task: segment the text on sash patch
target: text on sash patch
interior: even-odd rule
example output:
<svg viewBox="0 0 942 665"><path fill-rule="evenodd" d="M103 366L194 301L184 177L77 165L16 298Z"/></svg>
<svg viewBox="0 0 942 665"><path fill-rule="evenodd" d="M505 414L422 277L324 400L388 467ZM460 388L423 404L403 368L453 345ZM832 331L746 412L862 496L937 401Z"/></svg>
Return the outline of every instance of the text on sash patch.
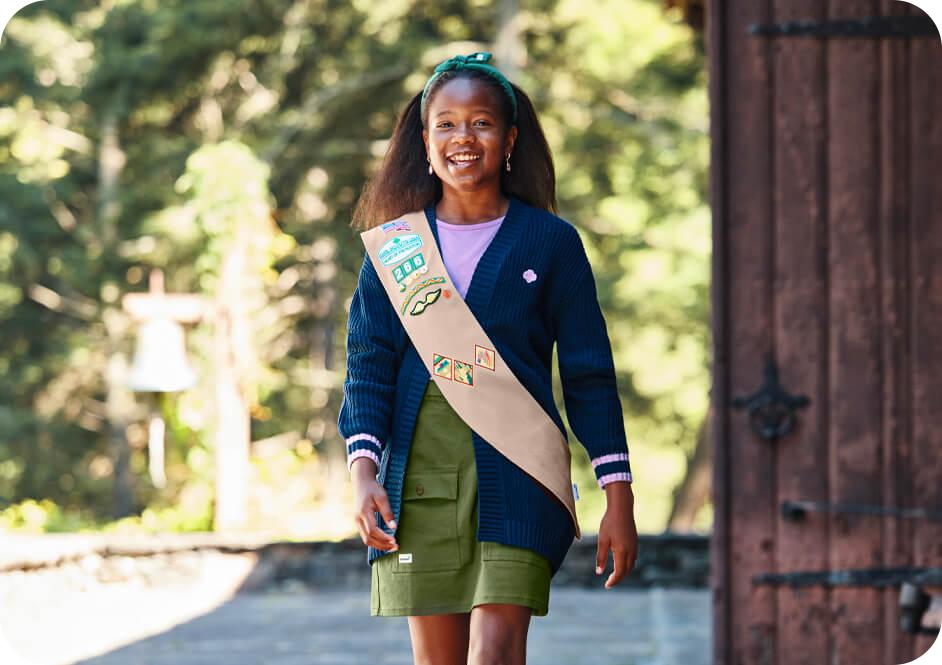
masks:
<svg viewBox="0 0 942 665"><path fill-rule="evenodd" d="M389 266L402 260L413 253L420 248L423 244L421 237L417 234L407 234L405 235L395 236L382 245L378 253L379 258L383 266Z"/></svg>
<svg viewBox="0 0 942 665"><path fill-rule="evenodd" d="M393 275L399 285L400 292L403 292L422 275L428 272L428 268L423 254L420 252L415 255L407 259L402 264L395 266L392 270Z"/></svg>

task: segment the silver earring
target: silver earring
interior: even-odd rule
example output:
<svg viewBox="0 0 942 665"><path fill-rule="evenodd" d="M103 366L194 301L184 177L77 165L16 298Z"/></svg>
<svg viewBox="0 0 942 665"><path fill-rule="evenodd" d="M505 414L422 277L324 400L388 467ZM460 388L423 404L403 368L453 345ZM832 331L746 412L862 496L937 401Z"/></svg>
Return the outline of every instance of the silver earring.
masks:
<svg viewBox="0 0 942 665"><path fill-rule="evenodd" d="M510 156L509 152L506 156L506 171L509 172L511 171L510 160L509 162Z"/></svg>
<svg viewBox="0 0 942 665"><path fill-rule="evenodd" d="M430 159L427 155L427 160L429 164L428 171L429 175L432 175L433 173L433 169L430 162Z"/></svg>

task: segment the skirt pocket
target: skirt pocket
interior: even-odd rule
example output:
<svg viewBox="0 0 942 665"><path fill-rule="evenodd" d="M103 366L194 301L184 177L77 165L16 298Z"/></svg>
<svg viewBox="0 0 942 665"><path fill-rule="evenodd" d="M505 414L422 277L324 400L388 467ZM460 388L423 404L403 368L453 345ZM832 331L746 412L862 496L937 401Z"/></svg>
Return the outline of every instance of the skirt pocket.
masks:
<svg viewBox="0 0 942 665"><path fill-rule="evenodd" d="M393 553L396 573L411 573L445 571L454 571L461 567L457 518L458 468L453 466L433 469L427 468L405 475L399 524L396 534L399 550Z"/></svg>

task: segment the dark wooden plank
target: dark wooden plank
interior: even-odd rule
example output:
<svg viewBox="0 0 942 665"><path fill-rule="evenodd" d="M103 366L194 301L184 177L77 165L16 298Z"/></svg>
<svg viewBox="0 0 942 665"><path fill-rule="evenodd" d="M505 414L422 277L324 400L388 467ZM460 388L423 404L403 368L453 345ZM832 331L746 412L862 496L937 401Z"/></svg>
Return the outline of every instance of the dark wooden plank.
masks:
<svg viewBox="0 0 942 665"><path fill-rule="evenodd" d="M883 325L882 352L884 394L882 419L883 493L885 504L899 506L913 505L907 477L911 467L910 392L911 352L909 345L910 303L909 298L910 233L909 214L909 102L908 41L899 39L889 39L881 41L880 194L881 304ZM883 591L883 630L885 636L881 663L909 663L914 658L912 637L902 634L899 628L898 589L890 587ZM912 564L912 521L889 518L881 520L883 531L883 565L889 567ZM881 0L881 14L886 15L906 15L909 5L895 0Z"/></svg>
<svg viewBox="0 0 942 665"><path fill-rule="evenodd" d="M912 500L914 504L938 510L942 505L942 407L942 274L942 190L939 179L939 166L942 162L942 47L936 39L917 39L911 43L912 129L911 249L912 313L911 329L912 361ZM925 566L942 566L942 524L922 519L914 528L913 543L915 564ZM916 640L915 655L923 655L934 641L928 637L921 636Z"/></svg>
<svg viewBox="0 0 942 665"><path fill-rule="evenodd" d="M777 505L786 500L828 500L827 430L828 396L827 384L827 219L826 158L827 114L823 40L785 38L774 41L774 111L775 309L774 324L776 353L783 385L793 393L807 394L813 400L808 408L799 411L796 432L774 445ZM777 663L793 665L819 665L828 650L827 589L819 586L794 589L786 586L777 590ZM821 570L828 566L828 521L817 516L798 522L776 519L776 566L779 572ZM776 0L774 21L822 20L826 9L819 0Z"/></svg>
<svg viewBox="0 0 942 665"><path fill-rule="evenodd" d="M729 0L726 13L728 58L725 71L727 118L731 130L726 137L727 160L723 167L728 183L728 216L718 222L727 224L728 257L727 289L729 320L730 393L735 396L753 393L761 381L765 355L773 348L771 329L773 247L772 243L771 120L770 41L747 34L749 24L770 21L770 0ZM728 440L716 444L728 446L731 518L727 534L732 575L728 581L731 651L726 662L755 665L773 665L775 655L775 591L767 586L754 586L752 576L774 570L774 527L776 516L772 447L756 437L741 410L729 412Z"/></svg>
<svg viewBox="0 0 942 665"><path fill-rule="evenodd" d="M729 530L731 517L731 494L730 453L728 444L729 412L729 351L728 270L730 263L728 240L728 181L727 147L728 125L726 75L728 65L727 44L727 25L728 0L713 0L707 11L705 44L708 70L708 89L710 104L711 166L709 171L713 250L711 260L711 287L712 377L710 431L713 463L711 491L713 508L713 523L710 550L710 579L712 602L712 662L716 665L731 663L731 605L729 593L731 575Z"/></svg>
<svg viewBox="0 0 942 665"><path fill-rule="evenodd" d="M883 503L881 450L882 410L879 199L880 167L879 119L879 39L831 39L827 40L829 137L828 154L829 387L828 450L830 501L862 504ZM877 589L837 587L830 592L831 642L827 662L883 665L882 595ZM830 568L837 569L877 566L883 564L881 520L870 515L829 513ZM878 4L872 0L829 0L829 17L848 18L875 15Z"/></svg>

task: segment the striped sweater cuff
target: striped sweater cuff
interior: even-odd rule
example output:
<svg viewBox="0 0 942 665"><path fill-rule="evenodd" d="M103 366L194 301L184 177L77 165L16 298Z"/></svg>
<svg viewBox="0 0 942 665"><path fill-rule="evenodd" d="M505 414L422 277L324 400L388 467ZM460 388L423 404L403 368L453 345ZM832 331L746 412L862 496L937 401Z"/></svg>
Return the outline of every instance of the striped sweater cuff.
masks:
<svg viewBox="0 0 942 665"><path fill-rule="evenodd" d="M600 456L591 460L592 466L595 472L597 479L600 488L604 488L606 484L616 481L623 481L632 482L632 477L628 461L628 453L615 453Z"/></svg>
<svg viewBox="0 0 942 665"><path fill-rule="evenodd" d="M375 436L365 433L359 433L346 438L348 471L350 470L355 459L362 457L368 457L373 460L379 470L380 465L380 460L383 450L383 445Z"/></svg>

